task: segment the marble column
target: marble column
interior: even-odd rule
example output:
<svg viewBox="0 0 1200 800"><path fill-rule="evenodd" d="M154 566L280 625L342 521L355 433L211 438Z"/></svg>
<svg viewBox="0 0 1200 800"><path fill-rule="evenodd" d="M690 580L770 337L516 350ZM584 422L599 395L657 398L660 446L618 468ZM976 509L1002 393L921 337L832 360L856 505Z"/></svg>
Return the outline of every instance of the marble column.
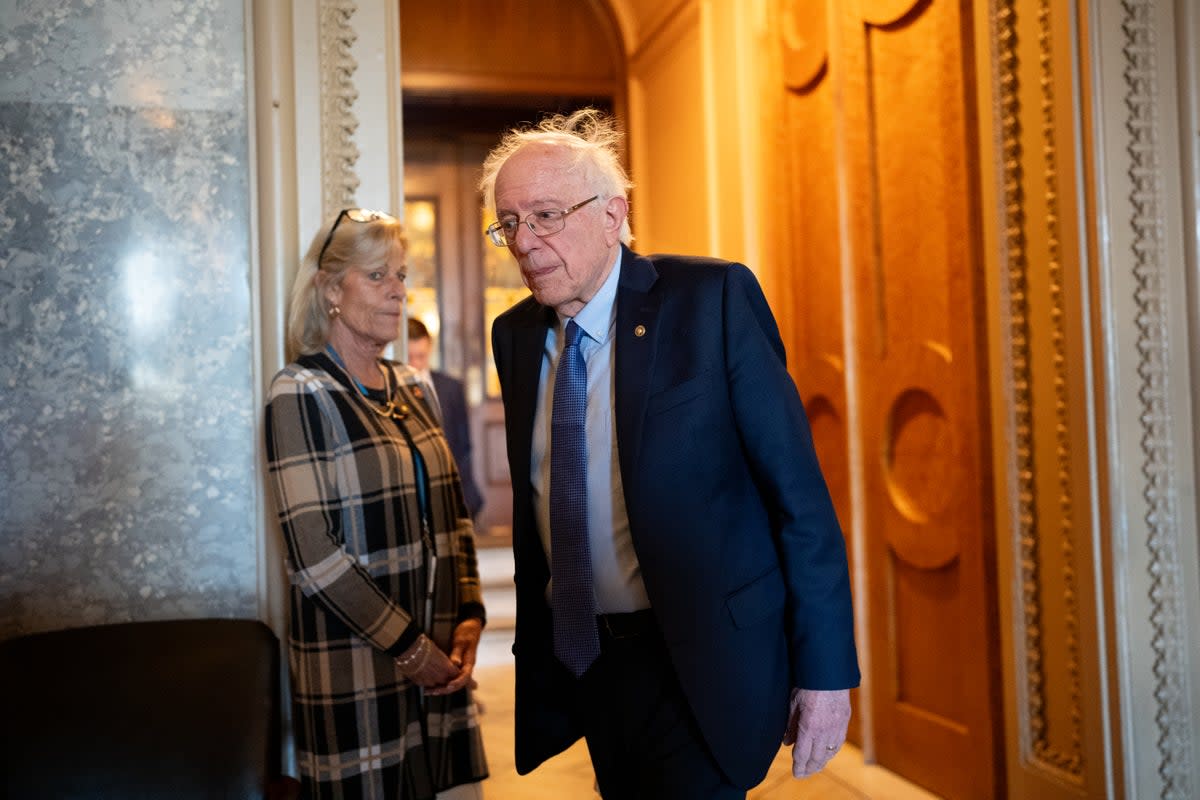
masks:
<svg viewBox="0 0 1200 800"><path fill-rule="evenodd" d="M245 14L242 0L194 0L180 4L147 0L0 0L0 293L0 639L28 632L107 622L186 617L256 617L259 612L260 491L251 278L251 193Z"/></svg>

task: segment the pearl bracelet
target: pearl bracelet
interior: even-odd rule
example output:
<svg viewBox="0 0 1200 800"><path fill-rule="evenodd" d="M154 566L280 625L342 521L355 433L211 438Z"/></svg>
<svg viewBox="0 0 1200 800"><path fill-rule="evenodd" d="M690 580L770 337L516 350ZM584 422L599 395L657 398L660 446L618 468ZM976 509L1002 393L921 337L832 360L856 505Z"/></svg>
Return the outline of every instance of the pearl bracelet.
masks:
<svg viewBox="0 0 1200 800"><path fill-rule="evenodd" d="M425 665L431 655L432 641L423 633L418 636L414 646L405 654L395 659L396 667L406 674L413 674L420 671Z"/></svg>

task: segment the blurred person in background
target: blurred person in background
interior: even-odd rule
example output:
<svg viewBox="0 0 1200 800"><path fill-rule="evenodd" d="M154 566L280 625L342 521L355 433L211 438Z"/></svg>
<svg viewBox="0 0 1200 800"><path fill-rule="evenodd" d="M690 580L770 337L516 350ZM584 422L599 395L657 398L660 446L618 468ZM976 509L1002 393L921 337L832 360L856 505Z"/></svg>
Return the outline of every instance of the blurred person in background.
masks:
<svg viewBox="0 0 1200 800"><path fill-rule="evenodd" d="M409 318L407 338L409 365L414 368L432 395L433 405L440 415L445 435L457 464L463 487L466 504L473 520L477 520L485 501L474 479L473 453L467 405L464 386L461 381L442 371L431 369L430 364L434 343L427 326L418 318Z"/></svg>

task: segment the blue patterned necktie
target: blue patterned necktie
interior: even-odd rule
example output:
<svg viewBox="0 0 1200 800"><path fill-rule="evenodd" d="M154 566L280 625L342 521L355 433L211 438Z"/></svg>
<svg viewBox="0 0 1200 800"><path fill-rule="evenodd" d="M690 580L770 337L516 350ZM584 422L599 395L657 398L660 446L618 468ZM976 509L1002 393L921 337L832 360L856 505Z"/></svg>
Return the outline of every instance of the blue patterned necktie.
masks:
<svg viewBox="0 0 1200 800"><path fill-rule="evenodd" d="M578 678L595 661L600 651L596 622L587 520L585 416L587 395L586 367L580 348L583 330L572 319L566 326L564 347L557 367L552 413L550 479L550 509L554 653Z"/></svg>

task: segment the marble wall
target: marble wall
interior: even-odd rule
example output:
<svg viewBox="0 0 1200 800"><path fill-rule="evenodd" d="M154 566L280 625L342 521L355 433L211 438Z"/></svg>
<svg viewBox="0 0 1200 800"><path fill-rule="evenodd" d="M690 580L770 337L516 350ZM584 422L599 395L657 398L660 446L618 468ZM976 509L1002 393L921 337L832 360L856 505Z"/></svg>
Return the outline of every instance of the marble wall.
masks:
<svg viewBox="0 0 1200 800"><path fill-rule="evenodd" d="M0 400L0 637L92 623L197 616L257 617L259 502L251 273L250 167L243 0L62 0L0 0Z"/></svg>

